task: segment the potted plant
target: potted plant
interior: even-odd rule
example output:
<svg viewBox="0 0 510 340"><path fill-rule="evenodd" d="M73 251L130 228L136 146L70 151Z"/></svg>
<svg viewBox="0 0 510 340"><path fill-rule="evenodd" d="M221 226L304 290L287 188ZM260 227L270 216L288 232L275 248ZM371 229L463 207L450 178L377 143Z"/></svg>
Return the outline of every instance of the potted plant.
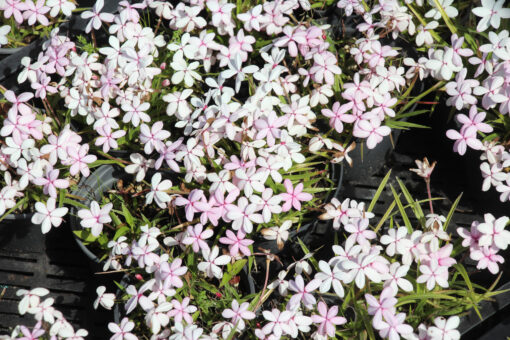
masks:
<svg viewBox="0 0 510 340"><path fill-rule="evenodd" d="M88 36L64 37L55 32L41 54L43 65L28 82L36 93L15 94L5 90L6 98L12 105L1 133L4 173L14 173L18 182L40 162L44 172L24 180L35 188L13 202L20 205L35 200L43 231L61 222L68 206L72 208L73 230L97 259L105 259L102 271L125 271L127 283L119 284L125 317L108 327L115 337L208 338L305 336L320 338L339 336L422 337L448 331L454 339L460 314L498 293L472 284L463 264L464 251L460 245L454 247L446 230L456 205L447 217L424 214L422 206L433 199L416 201L402 185L400 195L394 190L392 207L380 220L371 213L372 204L339 198L338 164L345 160L357 169L349 154L355 137L373 151L392 130L416 126L401 120L419 113L410 107L443 86L443 80L414 97L410 95L425 72L422 65L400 51L390 40L414 31L413 15L419 16L413 5L338 1L348 17L355 11L365 20L356 27L364 37L335 37L314 10L324 1L262 1L254 3L211 1L122 3L118 16L101 12L101 1L83 15ZM486 226L461 235L474 240L478 232L485 236L470 247L470 256L494 273L502 259L495 252L507 247L504 216L496 224L503 237L493 242L489 228L496 218L485 221ZM319 219L327 221L324 253L311 248L304 242ZM98 302L111 309L112 293L98 290ZM253 272L263 276L254 295L249 277ZM425 163L418 171L427 181L433 169ZM258 246L254 240L263 236L273 242L271 247ZM284 244L295 245L294 253L276 253ZM407 214L412 211L420 224L412 225ZM489 260L479 255L488 250L492 252ZM100 33L101 26L108 25L108 34ZM384 190L387 177L377 192ZM448 322L441 318L453 315Z"/></svg>

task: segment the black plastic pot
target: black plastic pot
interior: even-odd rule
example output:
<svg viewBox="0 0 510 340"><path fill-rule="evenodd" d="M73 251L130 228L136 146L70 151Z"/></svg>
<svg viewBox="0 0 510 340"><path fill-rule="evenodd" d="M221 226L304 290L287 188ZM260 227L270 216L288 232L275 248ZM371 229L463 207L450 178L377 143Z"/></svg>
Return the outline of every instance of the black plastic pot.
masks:
<svg viewBox="0 0 510 340"><path fill-rule="evenodd" d="M92 201L101 201L103 193L113 188L120 178L121 179L126 178L128 175L121 169L112 165L101 165L87 177L80 180L77 190L72 192L72 194L85 199L79 203L89 206ZM78 209L75 207L71 207L70 212L70 226L74 237L80 248L91 261L98 267L101 263L100 259L85 246L82 241L74 232L75 231L83 230L80 224L79 218L77 215Z"/></svg>

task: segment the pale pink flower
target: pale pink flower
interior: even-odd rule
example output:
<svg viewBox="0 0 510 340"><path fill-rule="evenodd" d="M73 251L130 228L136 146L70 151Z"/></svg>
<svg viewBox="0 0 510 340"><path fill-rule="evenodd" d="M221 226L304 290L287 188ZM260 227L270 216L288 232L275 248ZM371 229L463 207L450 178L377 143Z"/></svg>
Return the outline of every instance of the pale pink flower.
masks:
<svg viewBox="0 0 510 340"><path fill-rule="evenodd" d="M225 318L230 318L232 323L232 324L236 325L236 328L242 331L245 327L245 323L244 320L250 320L254 319L256 315L251 311L247 310L251 307L250 306L249 302L243 302L240 306L236 299L234 299L231 304L232 308L231 309L227 308L228 309L223 310L222 315Z"/></svg>
<svg viewBox="0 0 510 340"><path fill-rule="evenodd" d="M288 305L291 309L297 306L302 302L307 309L311 309L316 303L316 299L311 293L317 289L321 284L321 279L312 279L309 283L305 285L302 275L297 275L295 280L289 280L289 289L297 293L293 295L289 301Z"/></svg>
<svg viewBox="0 0 510 340"><path fill-rule="evenodd" d="M313 199L313 195L308 193L302 192L304 187L303 183L299 183L296 187L293 187L292 182L288 179L284 179L284 185L287 192L285 193L281 193L280 196L284 202L282 207L282 211L285 212L289 211L292 207L300 212L301 209L301 201L309 201Z"/></svg>
<svg viewBox="0 0 510 340"><path fill-rule="evenodd" d="M240 228L237 232L237 235L232 232L231 230L227 229L226 232L226 237L221 237L219 240L221 243L229 245L230 255L234 257L238 256L240 252L246 256L250 256L252 251L247 247L255 242L247 238L246 240L244 231Z"/></svg>
<svg viewBox="0 0 510 340"><path fill-rule="evenodd" d="M195 253L198 253L200 250L209 249L209 247L205 240L213 236L213 229L207 229L203 230L203 225L200 223L194 226L188 226L187 231L187 235L182 242L187 245L192 245L192 248Z"/></svg>
<svg viewBox="0 0 510 340"><path fill-rule="evenodd" d="M318 304L318 309L319 315L312 315L311 317L313 322L319 324L318 331L319 334L324 336L335 337L335 326L344 324L348 321L343 317L337 316L338 312L338 306L332 306L328 311L328 306L324 302L320 301Z"/></svg>
<svg viewBox="0 0 510 340"><path fill-rule="evenodd" d="M82 209L78 211L78 216L81 220L80 223L83 228L90 228L92 235L98 237L102 230L104 223L110 223L112 220L109 214L110 210L114 207L112 203L108 203L101 208L96 201L92 201L90 205L90 209Z"/></svg>

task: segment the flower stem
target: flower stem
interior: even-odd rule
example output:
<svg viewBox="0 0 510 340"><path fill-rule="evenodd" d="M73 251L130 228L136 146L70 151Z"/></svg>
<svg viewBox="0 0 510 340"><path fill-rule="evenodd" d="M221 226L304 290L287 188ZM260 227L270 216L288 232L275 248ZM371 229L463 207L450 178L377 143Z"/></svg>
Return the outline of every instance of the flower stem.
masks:
<svg viewBox="0 0 510 340"><path fill-rule="evenodd" d="M430 185L430 178L426 178L425 180L426 184L428 197L429 201L429 205L431 213L432 214L434 214L433 206L432 201Z"/></svg>

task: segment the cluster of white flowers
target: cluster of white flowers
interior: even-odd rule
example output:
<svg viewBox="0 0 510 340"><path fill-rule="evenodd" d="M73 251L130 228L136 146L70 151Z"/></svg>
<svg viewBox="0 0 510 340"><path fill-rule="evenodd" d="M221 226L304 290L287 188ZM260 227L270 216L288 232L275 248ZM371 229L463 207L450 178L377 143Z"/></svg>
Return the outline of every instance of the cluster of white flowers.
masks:
<svg viewBox="0 0 510 340"><path fill-rule="evenodd" d="M18 307L20 315L31 314L37 322L35 326L29 328L23 325L15 327L10 336L0 336L0 339L36 339L47 338L56 339L83 340L89 333L84 329L74 330L73 326L68 322L61 312L56 309L52 304L56 301L52 298L40 299L50 293L46 288L35 288L30 290L19 289L16 294L21 297Z"/></svg>

